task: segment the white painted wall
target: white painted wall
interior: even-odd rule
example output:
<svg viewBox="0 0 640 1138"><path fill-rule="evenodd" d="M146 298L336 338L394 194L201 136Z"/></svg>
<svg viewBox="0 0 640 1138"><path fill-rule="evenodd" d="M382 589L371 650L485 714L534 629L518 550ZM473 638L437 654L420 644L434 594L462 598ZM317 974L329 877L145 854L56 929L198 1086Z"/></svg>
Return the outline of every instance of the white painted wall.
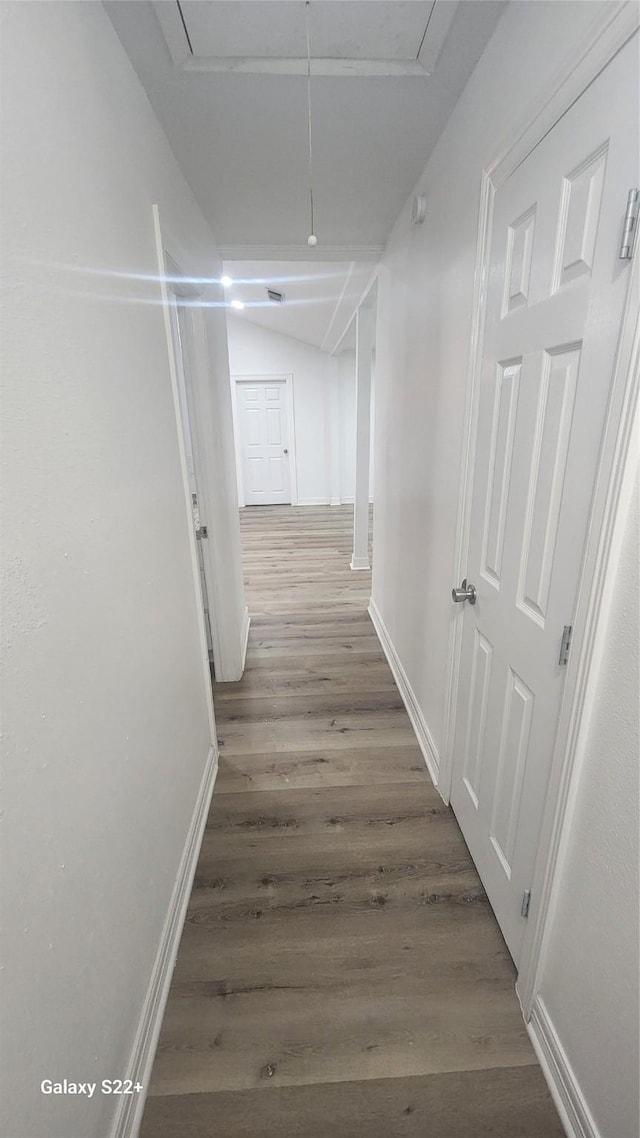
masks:
<svg viewBox="0 0 640 1138"><path fill-rule="evenodd" d="M340 402L339 442L341 461L341 496L343 502L353 502L355 489L355 352L350 350L342 353L338 358ZM373 437L375 429L375 366L372 370L371 399L371 428ZM374 449L372 445L370 464L370 484L369 489L370 499L373 500L374 458Z"/></svg>
<svg viewBox="0 0 640 1138"><path fill-rule="evenodd" d="M213 240L101 4L11 3L2 5L3 91L3 436L2 521L4 570L2 667L3 739L3 1133L14 1138L106 1138L116 1103L106 1096L44 1098L38 1087L44 1077L85 1081L125 1074L210 746L206 690L159 286L118 273L156 274L152 203L184 256L183 269L203 276L220 270ZM220 428L226 420L227 481L216 488L236 521L226 534L231 577L239 562L224 316L212 309L206 317L211 373L206 387ZM241 592L227 598L240 623Z"/></svg>
<svg viewBox="0 0 640 1138"><path fill-rule="evenodd" d="M345 351L338 358L339 398L340 415L339 434L340 460L340 493L343 501L353 502L355 490L355 460L356 456L355 419L355 351Z"/></svg>
<svg viewBox="0 0 640 1138"><path fill-rule="evenodd" d="M575 802L563 871L558 881L538 992L567 1054L601 1138L637 1138L640 1122L638 1070L640 1065L638 1019L640 967L638 939L639 910L638 819L639 790L638 751L639 732L638 693L640 689L638 598L638 545L640 524L636 465L635 493L619 523L621 545L614 555L609 577L609 611L604 612L599 631L600 667L587 700L587 722L576 780Z"/></svg>
<svg viewBox="0 0 640 1138"><path fill-rule="evenodd" d="M232 376L293 374L298 500L299 505L329 504L331 494L331 465L333 448L339 451L341 499L353 502L355 474L355 365L353 352L345 352L338 359L339 423L331 423L331 402L329 398L329 382L332 360L325 352L292 337L263 328L230 313L228 317L228 331L230 370Z"/></svg>
<svg viewBox="0 0 640 1138"><path fill-rule="evenodd" d="M445 685L461 447L471 317L481 170L526 115L537 94L548 83L606 3L510 3L464 92L416 188L427 196L427 219L420 228L411 224L411 195L395 225L384 256L379 283L375 457L376 489L372 594L438 750L443 745ZM566 919L553 930L544 985L548 1011L604 1138L627 1138L635 1104L635 1077L630 1080L630 1032L637 1029L637 998L630 1001L619 1033L616 1027L637 975L635 950L629 941L637 926L624 903L625 889L637 894L637 821L629 804L637 805L633 766L638 752L628 719L632 688L620 690L620 704L612 701L604 663L600 702L594 712L589 756L579 788L575 827L565 885ZM617 628L618 673L633 675L637 659ZM607 889L617 877L620 883L607 898Z"/></svg>

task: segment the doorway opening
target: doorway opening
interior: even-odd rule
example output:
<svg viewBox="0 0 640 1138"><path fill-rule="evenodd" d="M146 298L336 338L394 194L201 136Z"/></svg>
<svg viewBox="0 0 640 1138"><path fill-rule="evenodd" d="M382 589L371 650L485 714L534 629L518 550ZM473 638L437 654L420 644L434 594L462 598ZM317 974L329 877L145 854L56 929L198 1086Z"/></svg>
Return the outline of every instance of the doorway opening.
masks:
<svg viewBox="0 0 640 1138"><path fill-rule="evenodd" d="M312 261L272 262L225 261L224 270L238 496L243 533L247 533L248 513L263 508L262 527L280 527L284 521L283 509L290 509L288 527L297 524L306 535L315 527L319 538L332 532L345 560L345 568L371 570L372 411L371 406L373 343L375 335L375 262L329 262L317 257ZM354 519L357 515L364 537L364 555L354 561ZM362 333L368 327L370 343L363 351ZM360 368L358 372L358 326L360 330ZM368 585L364 576L357 587L360 591Z"/></svg>

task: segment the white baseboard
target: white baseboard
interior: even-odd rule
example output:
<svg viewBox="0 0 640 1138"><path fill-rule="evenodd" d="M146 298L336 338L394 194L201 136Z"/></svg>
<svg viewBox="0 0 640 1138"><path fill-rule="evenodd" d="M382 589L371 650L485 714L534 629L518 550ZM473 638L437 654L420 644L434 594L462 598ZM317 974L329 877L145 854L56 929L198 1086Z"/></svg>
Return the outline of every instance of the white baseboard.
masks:
<svg viewBox="0 0 640 1138"><path fill-rule="evenodd" d="M542 998L538 994L535 998L527 1028L563 1125L569 1138L603 1138L590 1112L583 1094Z"/></svg>
<svg viewBox="0 0 640 1138"><path fill-rule="evenodd" d="M120 1096L110 1138L136 1138L140 1128L148 1086L190 894L218 767L218 753L212 745L209 752L167 915L161 936L129 1063L124 1077L143 1084L144 1092L138 1095Z"/></svg>
<svg viewBox="0 0 640 1138"><path fill-rule="evenodd" d="M350 567L352 571L370 570L371 567L368 558L359 558L357 559L352 556L350 563Z"/></svg>
<svg viewBox="0 0 640 1138"><path fill-rule="evenodd" d="M317 498L298 498L297 505L300 506L330 506L330 498L326 497L319 497Z"/></svg>
<svg viewBox="0 0 640 1138"><path fill-rule="evenodd" d="M251 619L248 607L245 606L244 616L243 620L242 639L241 673L241 676L243 674L245 669Z"/></svg>
<svg viewBox="0 0 640 1138"><path fill-rule="evenodd" d="M434 786L438 788L439 757L438 752L419 704L377 606L372 597L370 601L368 611L402 698Z"/></svg>

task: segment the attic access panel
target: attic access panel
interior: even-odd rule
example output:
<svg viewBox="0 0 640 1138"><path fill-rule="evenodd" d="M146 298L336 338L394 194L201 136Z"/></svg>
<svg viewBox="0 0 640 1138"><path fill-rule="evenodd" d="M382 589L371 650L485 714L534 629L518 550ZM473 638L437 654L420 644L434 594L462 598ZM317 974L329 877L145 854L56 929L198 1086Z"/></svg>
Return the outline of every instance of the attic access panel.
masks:
<svg viewBox="0 0 640 1138"><path fill-rule="evenodd" d="M267 72L278 74L306 74L306 21L304 0L168 0L158 0L153 4L175 65L191 70ZM310 10L312 49L312 72L317 75L426 75L433 69L458 6L453 0L312 0Z"/></svg>
<svg viewBox="0 0 640 1138"><path fill-rule="evenodd" d="M236 0L182 0L181 6L194 54L202 56L297 58L306 55L305 3L292 0L245 0L239 5ZM367 59L416 60L434 0L340 0L312 0L310 11L313 53L315 57Z"/></svg>

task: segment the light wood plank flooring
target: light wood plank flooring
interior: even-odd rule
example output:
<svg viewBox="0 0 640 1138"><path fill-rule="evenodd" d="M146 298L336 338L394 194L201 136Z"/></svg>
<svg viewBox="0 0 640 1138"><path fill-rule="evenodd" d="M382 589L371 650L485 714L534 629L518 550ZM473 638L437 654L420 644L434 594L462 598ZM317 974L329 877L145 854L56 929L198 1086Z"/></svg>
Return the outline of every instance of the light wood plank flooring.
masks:
<svg viewBox="0 0 640 1138"><path fill-rule="evenodd" d="M247 508L241 515L247 596L252 618L246 674L238 684L215 685L215 702L222 759L165 1017L142 1129L142 1138L487 1138L559 1138L563 1133L523 1024L514 988L515 971L453 815L434 791L402 703L367 614L370 574L349 570L351 508Z"/></svg>

